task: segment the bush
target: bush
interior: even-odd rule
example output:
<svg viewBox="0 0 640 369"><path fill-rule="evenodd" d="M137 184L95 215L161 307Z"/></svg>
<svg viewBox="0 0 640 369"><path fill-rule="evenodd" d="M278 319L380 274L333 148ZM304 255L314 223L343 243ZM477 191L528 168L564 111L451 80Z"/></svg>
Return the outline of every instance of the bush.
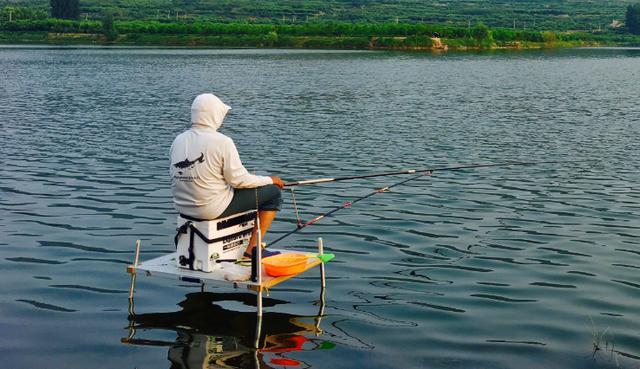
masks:
<svg viewBox="0 0 640 369"><path fill-rule="evenodd" d="M4 21L31 20L43 20L48 18L48 13L41 9L26 7L13 7L7 6L0 11L0 21Z"/></svg>
<svg viewBox="0 0 640 369"><path fill-rule="evenodd" d="M115 27L114 23L114 19L112 14L105 14L102 19L102 32L107 40L109 41L113 41L117 39L118 33Z"/></svg>
<svg viewBox="0 0 640 369"><path fill-rule="evenodd" d="M278 35L275 31L271 31L266 35L262 37L262 45L267 46L275 46L278 40Z"/></svg>
<svg viewBox="0 0 640 369"><path fill-rule="evenodd" d="M546 43L553 43L558 41L558 38L555 32L549 31L544 31L541 36L543 41Z"/></svg>
<svg viewBox="0 0 640 369"><path fill-rule="evenodd" d="M478 41L489 40L493 40L492 33L490 29L485 25L483 23L479 23L474 26L474 27L471 33L473 38L477 40Z"/></svg>

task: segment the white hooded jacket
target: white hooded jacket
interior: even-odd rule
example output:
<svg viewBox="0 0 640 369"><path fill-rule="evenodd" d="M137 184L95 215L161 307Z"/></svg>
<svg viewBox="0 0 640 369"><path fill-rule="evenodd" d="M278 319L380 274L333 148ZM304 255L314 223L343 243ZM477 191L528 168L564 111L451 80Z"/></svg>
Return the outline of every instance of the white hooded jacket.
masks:
<svg viewBox="0 0 640 369"><path fill-rule="evenodd" d="M170 166L171 184L175 208L182 214L201 219L215 219L225 210L232 200L235 188L253 188L273 183L270 177L251 175L242 164L233 140L217 131L230 108L213 94L203 94L196 97L191 108L192 128L177 136L170 149Z"/></svg>

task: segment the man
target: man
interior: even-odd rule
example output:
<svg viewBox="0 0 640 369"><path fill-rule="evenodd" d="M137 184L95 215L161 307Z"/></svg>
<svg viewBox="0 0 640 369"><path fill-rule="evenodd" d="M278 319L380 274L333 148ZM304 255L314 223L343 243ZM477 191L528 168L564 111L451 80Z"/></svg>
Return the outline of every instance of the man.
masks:
<svg viewBox="0 0 640 369"><path fill-rule="evenodd" d="M179 213L191 220L209 220L226 217L241 212L258 208L259 223L262 236L266 233L282 204L281 190L284 186L282 180L275 176L260 176L249 174L242 164L233 140L217 131L221 125L227 113L231 108L214 95L207 92L196 97L191 108L192 128L177 136L170 149L172 190L175 206ZM258 241L255 226L249 244L244 256L250 258ZM278 253L263 250L263 258Z"/></svg>

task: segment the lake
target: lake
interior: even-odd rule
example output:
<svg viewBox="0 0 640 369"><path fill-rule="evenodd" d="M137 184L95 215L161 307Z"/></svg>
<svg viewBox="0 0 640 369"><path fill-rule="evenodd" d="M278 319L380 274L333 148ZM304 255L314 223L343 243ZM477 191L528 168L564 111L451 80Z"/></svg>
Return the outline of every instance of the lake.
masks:
<svg viewBox="0 0 640 369"><path fill-rule="evenodd" d="M222 366L276 368L639 368L640 359L640 49L578 49L445 54L329 51L18 47L0 46L0 154L3 162L0 179L0 286L0 353L7 368L194 368ZM255 327L254 295L222 285L201 286L177 281L139 276L132 315L128 301L129 277L124 268L133 261L135 239L142 240L142 260L172 252L176 217L170 194L168 150L174 137L189 126L190 102L201 92L214 92L233 108L220 130L233 138L248 170L293 180L476 163L574 161L578 162L436 172L366 199L283 240L278 246L313 251L318 236L337 258L327 266L326 304L319 320L319 274L315 270L274 288L266 301L260 351L251 350ZM400 175L295 188L300 217L304 220L408 177ZM265 241L296 227L290 191L284 192L285 205Z"/></svg>

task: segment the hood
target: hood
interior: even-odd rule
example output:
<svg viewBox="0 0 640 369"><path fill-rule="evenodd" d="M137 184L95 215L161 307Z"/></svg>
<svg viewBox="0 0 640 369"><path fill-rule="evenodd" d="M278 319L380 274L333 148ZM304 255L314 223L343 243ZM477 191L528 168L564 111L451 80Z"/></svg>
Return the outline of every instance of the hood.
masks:
<svg viewBox="0 0 640 369"><path fill-rule="evenodd" d="M217 130L221 125L227 113L231 108L220 100L217 96L209 93L199 95L195 98L191 107L191 121L194 126L199 125L213 128Z"/></svg>

